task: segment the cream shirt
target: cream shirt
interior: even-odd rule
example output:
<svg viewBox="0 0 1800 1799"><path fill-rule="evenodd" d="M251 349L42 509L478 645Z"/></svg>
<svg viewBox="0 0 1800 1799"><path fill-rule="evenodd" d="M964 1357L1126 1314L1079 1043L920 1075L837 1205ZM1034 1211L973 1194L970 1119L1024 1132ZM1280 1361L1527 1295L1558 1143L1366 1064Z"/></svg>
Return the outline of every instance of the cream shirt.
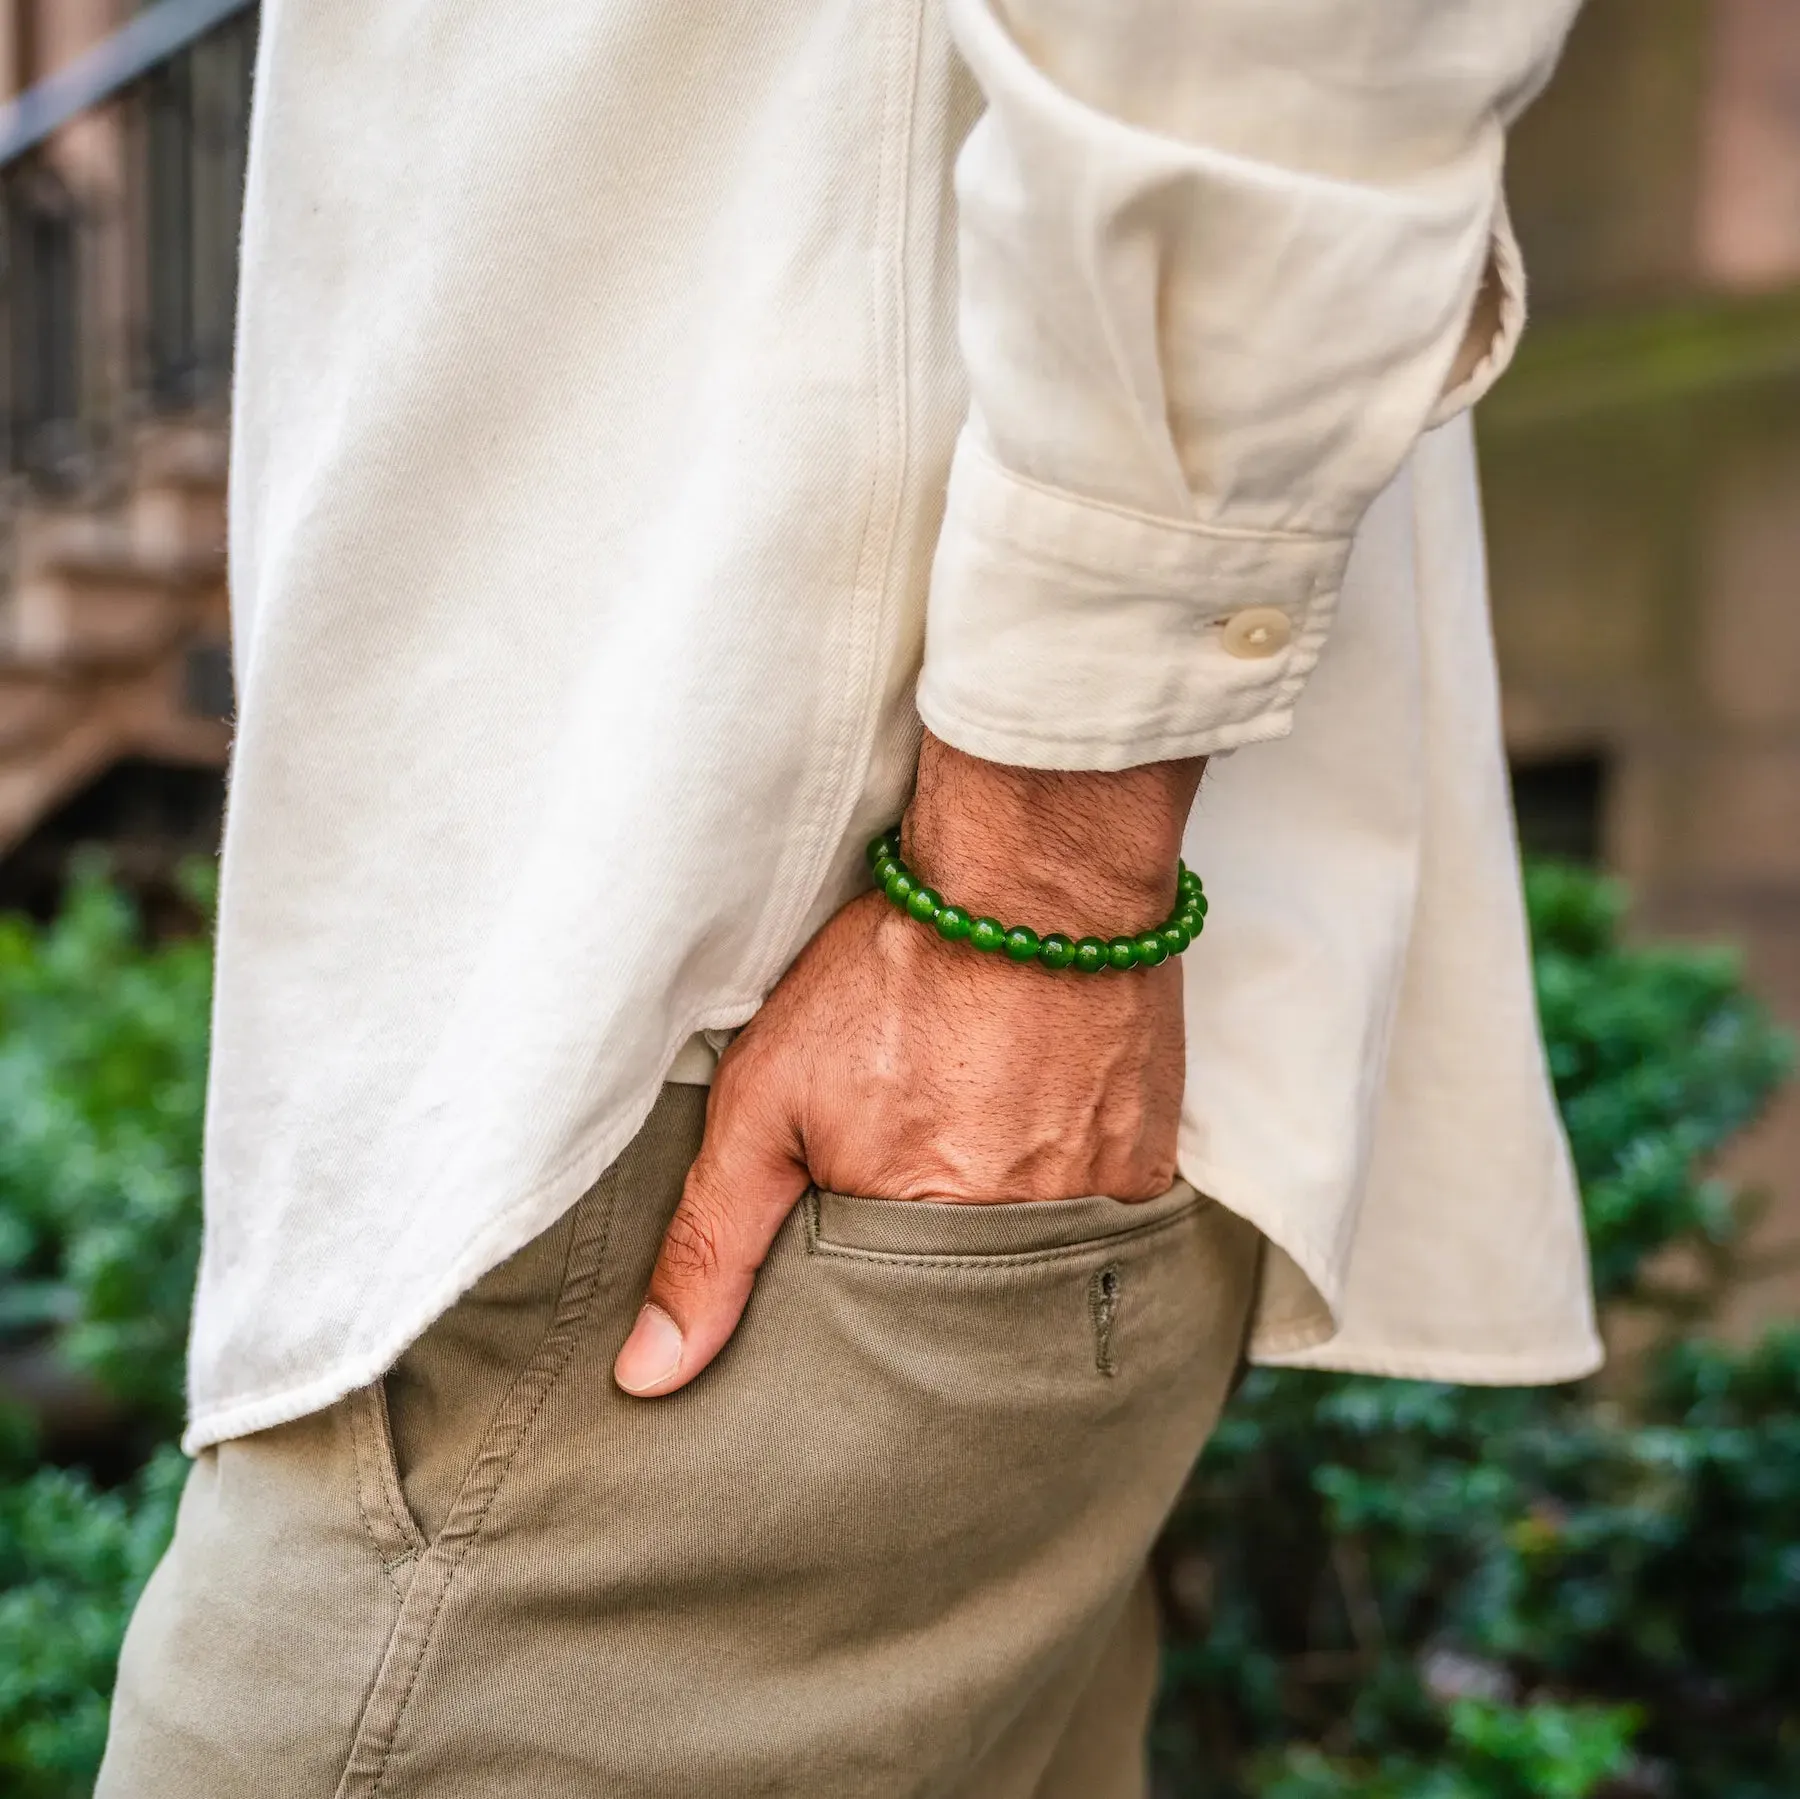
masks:
<svg viewBox="0 0 1800 1799"><path fill-rule="evenodd" d="M693 1034L741 1025L813 930L861 884L860 845L904 803L922 718L953 745L1013 764L1099 768L1214 754L1185 848L1214 899L1207 935L1184 961L1190 1040L1182 1172L1258 1225L1273 1245L1253 1350L1260 1359L1507 1383L1578 1375L1597 1357L1574 1186L1537 1041L1501 756L1467 407L1509 356L1522 299L1500 188L1504 128L1554 62L1570 0L745 0L731 7L265 0L244 247L230 532L240 712L223 870L203 1261L193 1335L191 1448L296 1417L372 1379L474 1279L551 1223L622 1150Z"/></svg>

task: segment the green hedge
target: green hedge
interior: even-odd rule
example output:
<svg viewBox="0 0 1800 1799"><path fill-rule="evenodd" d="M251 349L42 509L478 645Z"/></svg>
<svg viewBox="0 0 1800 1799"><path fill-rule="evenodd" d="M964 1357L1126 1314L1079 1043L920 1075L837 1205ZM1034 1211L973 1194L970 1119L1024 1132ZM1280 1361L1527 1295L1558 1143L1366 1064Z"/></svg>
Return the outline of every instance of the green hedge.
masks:
<svg viewBox="0 0 1800 1799"><path fill-rule="evenodd" d="M198 1244L200 1139L210 1003L210 949L201 936L156 947L143 945L134 908L91 861L78 869L62 914L47 930L21 918L0 916L0 1332L17 1337L41 1322L61 1322L61 1350L73 1367L99 1380L147 1428L164 1437L178 1431L182 1410L182 1360ZM184 876L200 917L209 910L209 870Z"/></svg>
<svg viewBox="0 0 1800 1799"><path fill-rule="evenodd" d="M26 1471L0 1487L0 1791L10 1799L66 1799L89 1792L104 1743L107 1703L126 1618L172 1531L176 1498L187 1466L176 1450L165 1445L139 1474L117 1490L101 1491L83 1474L49 1466Z"/></svg>
<svg viewBox="0 0 1800 1799"><path fill-rule="evenodd" d="M1705 1173L1708 1155L1755 1115L1790 1066L1791 1049L1744 992L1736 959L1722 952L1622 947L1618 892L1578 872L1546 867L1529 880L1539 999L1553 1076L1583 1186L1598 1289L1616 1315L1634 1310L1663 1327L1623 1394L1604 1400L1586 1386L1499 1390L1258 1370L1246 1383L1202 1462L1164 1550L1165 1593L1173 1622L1160 1736L1171 1793L1299 1799L1578 1799L1600 1794L1663 1799L1793 1799L1800 1794L1800 1331L1782 1330L1743 1352L1707 1341L1695 1329L1734 1273L1745 1207Z"/></svg>
<svg viewBox="0 0 1800 1799"><path fill-rule="evenodd" d="M1158 1558L1172 1627L1157 1738L1161 1790L1188 1799L1628 1799L1794 1799L1800 1777L1800 1332L1736 1352L1696 1334L1708 1297L1732 1274L1744 1216L1739 1198L1703 1176L1709 1154L1759 1110L1788 1067L1788 1047L1744 993L1735 960L1714 952L1622 948L1617 893L1579 873L1550 869L1530 881L1540 999L1558 1093L1576 1151L1603 1294L1675 1324L1623 1398L1580 1388L1498 1391L1259 1371L1245 1385L1202 1464ZM53 1332L59 1354L111 1395L146 1447L172 1434L180 1405L180 1352L196 1247L208 970L203 942L143 946L128 905L90 868L54 926L0 923L0 1346ZM170 1527L181 1460L165 1447L119 1486L39 1462L27 1420L0 1417L0 1790L23 1799L69 1799L88 1790L104 1729L105 1697L124 1619ZM1657 1285L1676 1252L1689 1264L1685 1282Z"/></svg>
<svg viewBox="0 0 1800 1799"><path fill-rule="evenodd" d="M51 1329L59 1358L115 1402L126 1452L166 1441L180 1424L185 1320L198 1249L199 1147L210 989L210 954L204 939L144 946L132 906L90 865L79 871L61 917L47 929L17 918L0 918L0 1355L37 1342ZM16 1406L0 1409L0 1791L9 1799L67 1799L89 1791L104 1735L108 1691L126 1615L167 1539L183 1462L166 1446L122 1486L102 1491L87 1472L38 1464L31 1423ZM207 878L189 879L197 910L207 908Z"/></svg>

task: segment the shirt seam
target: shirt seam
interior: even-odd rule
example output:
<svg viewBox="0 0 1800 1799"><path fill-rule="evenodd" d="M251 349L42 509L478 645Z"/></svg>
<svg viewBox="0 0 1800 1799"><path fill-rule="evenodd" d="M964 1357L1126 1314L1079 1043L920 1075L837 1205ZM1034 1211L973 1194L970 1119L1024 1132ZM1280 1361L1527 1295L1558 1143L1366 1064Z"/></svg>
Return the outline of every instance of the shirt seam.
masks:
<svg viewBox="0 0 1800 1799"><path fill-rule="evenodd" d="M1156 532L1199 539L1242 544L1275 544L1308 547L1336 547L1353 541L1355 532L1240 527L1204 520L1171 517L1052 485L1009 468L972 433L964 434L964 452L981 463L985 471L1019 490L1064 508L1094 513ZM986 536L977 523L977 533Z"/></svg>
<svg viewBox="0 0 1800 1799"><path fill-rule="evenodd" d="M1092 732L1084 732L1072 739L1069 733L1034 728L1028 724L1006 725L983 720L963 709L938 705L936 709L944 719L967 725L988 736L1008 738L1049 745L1111 741ZM1216 732L1230 731L1236 725L1251 726L1274 713L1291 711L1278 691L1273 694L1270 704L1241 719L1210 725L1173 729L1161 729L1140 734L1158 741L1175 741L1209 736ZM1122 727L1133 739L1141 733L1130 732L1128 727Z"/></svg>
<svg viewBox="0 0 1800 1799"><path fill-rule="evenodd" d="M913 152L924 18L922 0L907 0L907 61L901 85L897 191L889 195L885 177L876 209L877 240L892 224L894 251L874 289L892 304L890 320L884 321L881 306L871 303L877 409L883 437L895 440L891 464L878 457L871 475L866 517L852 580L852 617L862 613L855 702L832 753L815 849L784 883L772 886L771 902L745 961L759 972L764 991L779 978L794 950L787 933L795 916L823 890L825 873L840 844L857 796L852 779L858 746L868 744L879 690L876 653L894 585L894 549L905 498L911 450L910 405L911 354L908 292L911 211L914 183ZM891 323L896 365L891 383L884 382L880 356L885 323ZM872 586L871 599L862 607L854 601ZM890 492L882 495L884 472Z"/></svg>

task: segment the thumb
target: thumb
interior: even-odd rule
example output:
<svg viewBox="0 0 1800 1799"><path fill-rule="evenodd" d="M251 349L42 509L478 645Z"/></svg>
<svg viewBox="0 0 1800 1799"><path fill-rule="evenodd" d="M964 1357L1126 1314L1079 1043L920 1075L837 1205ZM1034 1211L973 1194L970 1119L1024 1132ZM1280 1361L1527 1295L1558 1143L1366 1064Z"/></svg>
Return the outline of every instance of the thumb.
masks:
<svg viewBox="0 0 1800 1799"><path fill-rule="evenodd" d="M793 1133L764 1106L732 1099L715 1087L702 1148L687 1177L681 1199L664 1236L641 1312L614 1365L615 1380L624 1391L638 1397L662 1396L685 1386L713 1360L733 1333L746 1307L755 1276L780 1228L805 1188L808 1177Z"/></svg>

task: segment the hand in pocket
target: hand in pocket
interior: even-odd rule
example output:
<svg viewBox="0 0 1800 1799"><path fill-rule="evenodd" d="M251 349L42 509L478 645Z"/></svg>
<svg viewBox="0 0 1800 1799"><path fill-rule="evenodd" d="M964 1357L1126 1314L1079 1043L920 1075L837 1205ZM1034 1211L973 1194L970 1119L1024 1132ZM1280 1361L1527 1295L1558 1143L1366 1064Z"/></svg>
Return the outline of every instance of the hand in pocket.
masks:
<svg viewBox="0 0 1800 1799"><path fill-rule="evenodd" d="M1181 978L1176 964L1094 975L1055 972L949 944L872 892L846 905L818 932L722 1058L710 1096L705 1137L656 1262L644 1308L614 1368L621 1387L646 1398L676 1391L707 1366L737 1326L757 1271L785 1218L808 1186L899 1201L929 1198L975 1204L1104 1194L1123 1201L1153 1198L1171 1187L1184 1067ZM948 893L1011 921L1110 934L1163 917L1173 894L1178 838L1198 777L1198 764L1162 764L1117 775L1047 775L977 763L928 739L908 832L909 858ZM1070 817L1084 797L1106 819L1091 845L1067 830L1055 855L1045 856L1039 820ZM1044 784L1060 787L1055 805L1045 804Z"/></svg>

